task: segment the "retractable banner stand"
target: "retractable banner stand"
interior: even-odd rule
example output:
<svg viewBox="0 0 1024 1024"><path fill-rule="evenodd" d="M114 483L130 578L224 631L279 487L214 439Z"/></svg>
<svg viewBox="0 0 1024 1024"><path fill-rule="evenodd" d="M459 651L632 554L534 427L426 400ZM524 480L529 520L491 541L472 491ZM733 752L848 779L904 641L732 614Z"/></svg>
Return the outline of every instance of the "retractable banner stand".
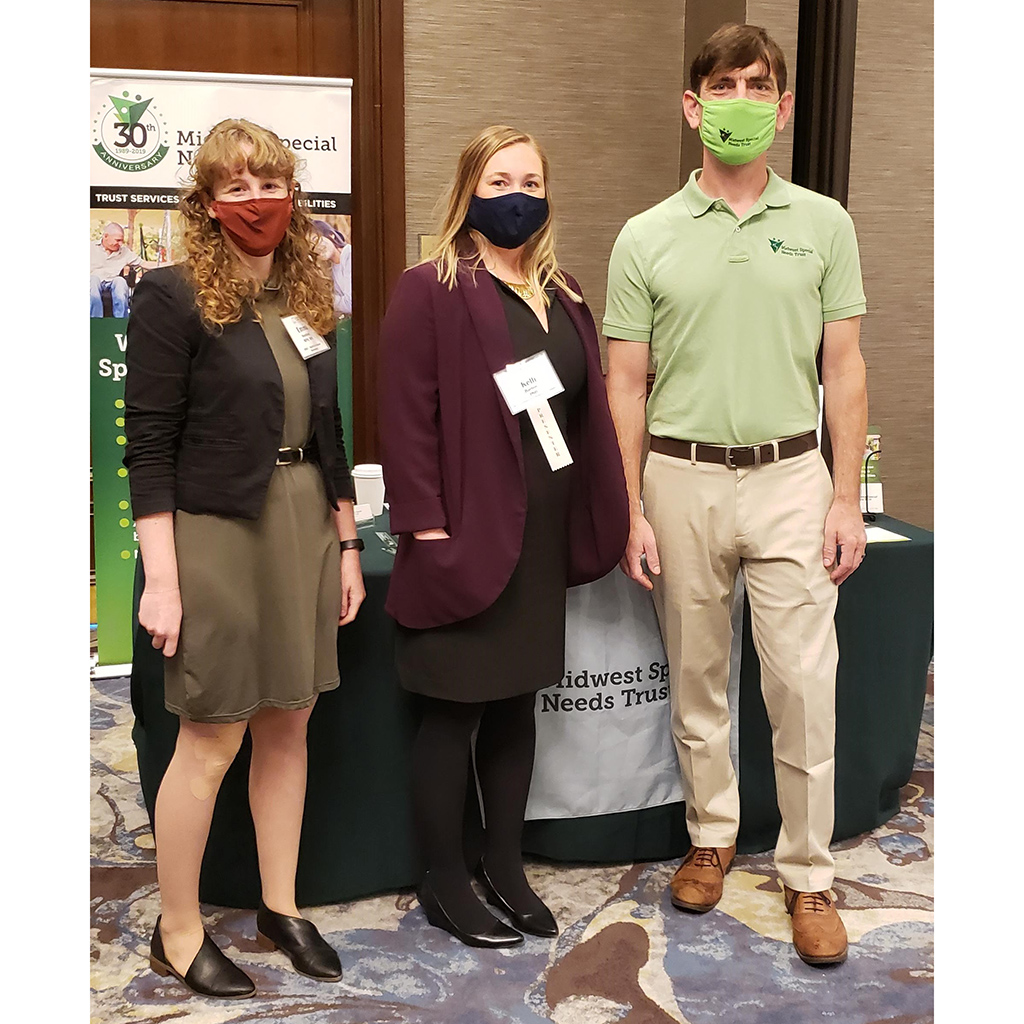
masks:
<svg viewBox="0 0 1024 1024"><path fill-rule="evenodd" d="M130 509L127 473L123 466L126 326L134 287L148 270L181 261L183 254L177 203L191 157L213 125L226 118L244 118L273 130L300 159L298 181L313 210L320 254L333 276L338 330L339 395L347 443L351 437L351 79L336 79L94 69L91 74L90 115L90 241L91 428L98 653L99 666L126 665L132 657L132 593L137 540Z"/></svg>

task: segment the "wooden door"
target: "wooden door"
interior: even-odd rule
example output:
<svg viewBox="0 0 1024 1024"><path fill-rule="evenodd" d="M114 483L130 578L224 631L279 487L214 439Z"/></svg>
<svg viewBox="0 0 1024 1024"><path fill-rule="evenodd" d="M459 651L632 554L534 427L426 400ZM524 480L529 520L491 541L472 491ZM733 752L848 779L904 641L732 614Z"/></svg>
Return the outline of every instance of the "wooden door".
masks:
<svg viewBox="0 0 1024 1024"><path fill-rule="evenodd" d="M91 63L93 67L337 77L353 78L353 422L353 449L356 462L378 461L376 394L377 339L389 292L405 265L404 155L403 4L387 0L91 0Z"/></svg>

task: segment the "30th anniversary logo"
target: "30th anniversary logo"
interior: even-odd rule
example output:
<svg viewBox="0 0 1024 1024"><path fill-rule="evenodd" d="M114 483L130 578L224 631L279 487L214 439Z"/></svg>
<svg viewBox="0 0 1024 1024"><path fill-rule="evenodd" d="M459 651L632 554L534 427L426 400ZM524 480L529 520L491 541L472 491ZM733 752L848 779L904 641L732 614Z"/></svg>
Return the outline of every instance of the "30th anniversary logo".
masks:
<svg viewBox="0 0 1024 1024"><path fill-rule="evenodd" d="M93 147L98 156L110 166L120 171L135 172L148 170L161 162L169 151L168 134L165 121L153 103L153 97L146 98L140 93L133 94L126 89L118 96L109 96L110 105L104 104L94 116L93 127Z"/></svg>

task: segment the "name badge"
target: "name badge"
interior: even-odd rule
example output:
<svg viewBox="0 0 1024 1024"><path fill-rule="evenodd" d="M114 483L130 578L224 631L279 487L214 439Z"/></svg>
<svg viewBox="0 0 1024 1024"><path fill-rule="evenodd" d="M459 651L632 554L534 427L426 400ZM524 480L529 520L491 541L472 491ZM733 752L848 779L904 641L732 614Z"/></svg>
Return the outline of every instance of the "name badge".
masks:
<svg viewBox="0 0 1024 1024"><path fill-rule="evenodd" d="M546 352L542 351L517 362L507 365L505 369L493 375L501 393L513 415L540 404L565 390Z"/></svg>
<svg viewBox="0 0 1024 1024"><path fill-rule="evenodd" d="M321 353L328 351L330 347L316 331L300 317L296 315L282 316L281 321L303 359L307 360Z"/></svg>
<svg viewBox="0 0 1024 1024"><path fill-rule="evenodd" d="M514 416L526 410L552 472L572 464L573 460L549 403L550 398L563 392L564 388L546 352L543 351L511 365L493 375L503 397Z"/></svg>

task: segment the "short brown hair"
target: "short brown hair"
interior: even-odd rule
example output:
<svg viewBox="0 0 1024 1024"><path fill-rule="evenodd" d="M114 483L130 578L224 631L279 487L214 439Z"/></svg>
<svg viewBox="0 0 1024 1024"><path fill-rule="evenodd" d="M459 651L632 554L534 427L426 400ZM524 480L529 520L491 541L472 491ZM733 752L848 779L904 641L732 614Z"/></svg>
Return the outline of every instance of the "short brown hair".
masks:
<svg viewBox="0 0 1024 1024"><path fill-rule="evenodd" d="M774 73L780 96L786 91L787 71L785 59L781 49L764 28L752 25L730 23L721 26L707 40L691 64L689 74L691 90L698 95L704 80L716 73L745 68L757 62L763 63L769 74Z"/></svg>

